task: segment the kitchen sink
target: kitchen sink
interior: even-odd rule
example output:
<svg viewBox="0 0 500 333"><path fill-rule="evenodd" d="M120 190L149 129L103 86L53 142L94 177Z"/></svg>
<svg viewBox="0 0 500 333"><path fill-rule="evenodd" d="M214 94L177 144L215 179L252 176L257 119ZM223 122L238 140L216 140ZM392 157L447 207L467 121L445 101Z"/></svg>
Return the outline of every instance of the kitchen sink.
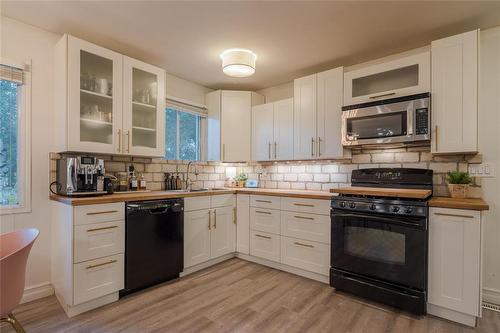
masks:
<svg viewBox="0 0 500 333"><path fill-rule="evenodd" d="M203 188L199 189L191 189L190 192L194 192L211 191L220 191L225 190L227 189L221 188L214 188L210 189L206 188Z"/></svg>

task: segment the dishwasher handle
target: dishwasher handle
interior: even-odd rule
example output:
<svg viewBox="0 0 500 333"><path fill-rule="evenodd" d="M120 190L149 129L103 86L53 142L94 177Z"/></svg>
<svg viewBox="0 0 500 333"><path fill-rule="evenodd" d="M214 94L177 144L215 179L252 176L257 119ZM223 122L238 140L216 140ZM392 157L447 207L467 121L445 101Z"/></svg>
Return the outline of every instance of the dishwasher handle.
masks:
<svg viewBox="0 0 500 333"><path fill-rule="evenodd" d="M169 211L175 212L179 212L183 210L183 205L178 202L146 202L142 203L127 203L127 210L131 213L135 212L146 211L152 214L161 214L165 213Z"/></svg>

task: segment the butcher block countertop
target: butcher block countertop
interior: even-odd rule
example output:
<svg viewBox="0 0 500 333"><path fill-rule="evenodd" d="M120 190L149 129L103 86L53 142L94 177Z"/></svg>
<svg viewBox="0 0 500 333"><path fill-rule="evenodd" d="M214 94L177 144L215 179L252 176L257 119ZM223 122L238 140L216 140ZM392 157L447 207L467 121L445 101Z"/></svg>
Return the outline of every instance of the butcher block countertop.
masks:
<svg viewBox="0 0 500 333"><path fill-rule="evenodd" d="M431 196L432 192L431 190L419 189L384 188L366 187L344 187L329 190L333 193L341 194L364 195L374 196L397 197L402 198L421 199L425 199Z"/></svg>
<svg viewBox="0 0 500 333"><path fill-rule="evenodd" d="M143 193L117 193L105 195L86 197L69 197L57 195L50 195L51 200L74 206L121 202L132 201L151 200L177 198L204 196L239 193L244 194L253 194L302 198L315 199L323 199L330 200L333 194L325 191L309 191L273 189L255 188L228 188L215 190L189 192L185 191L154 191Z"/></svg>
<svg viewBox="0 0 500 333"><path fill-rule="evenodd" d="M451 208L455 209L476 210L482 211L489 210L489 205L481 198L463 198L463 199L447 197L432 197L428 202L430 207Z"/></svg>

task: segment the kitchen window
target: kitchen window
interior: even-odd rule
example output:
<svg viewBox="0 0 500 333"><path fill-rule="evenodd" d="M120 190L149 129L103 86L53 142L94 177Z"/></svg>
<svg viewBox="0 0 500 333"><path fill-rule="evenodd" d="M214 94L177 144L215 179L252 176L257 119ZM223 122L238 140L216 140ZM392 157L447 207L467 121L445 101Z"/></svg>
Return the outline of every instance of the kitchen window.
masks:
<svg viewBox="0 0 500 333"><path fill-rule="evenodd" d="M29 73L24 70L25 65L16 65L9 63L0 63L0 213L5 214L26 212L30 210L30 113L30 98Z"/></svg>
<svg viewBox="0 0 500 333"><path fill-rule="evenodd" d="M167 101L167 107L165 111L166 130L165 139L165 159L170 160L190 160L197 161L202 159L202 153L203 139L205 116L202 109L198 110L195 108L184 105Z"/></svg>

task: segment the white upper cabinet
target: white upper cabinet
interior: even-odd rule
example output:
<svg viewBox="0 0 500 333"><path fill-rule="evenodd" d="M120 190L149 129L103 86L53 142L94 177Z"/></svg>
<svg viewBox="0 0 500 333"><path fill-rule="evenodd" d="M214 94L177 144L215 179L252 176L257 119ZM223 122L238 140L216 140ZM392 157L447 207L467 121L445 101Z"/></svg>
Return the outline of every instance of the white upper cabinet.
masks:
<svg viewBox="0 0 500 333"><path fill-rule="evenodd" d="M342 158L349 157L349 151L344 151L341 142L341 123L343 84L343 67L338 68L294 80L294 159Z"/></svg>
<svg viewBox="0 0 500 333"><path fill-rule="evenodd" d="M282 160L293 159L293 98L260 105L252 107L252 160L260 161L275 160Z"/></svg>
<svg viewBox="0 0 500 333"><path fill-rule="evenodd" d="M140 61L128 57L124 57L124 99L123 128L126 140L123 145L125 153L136 155L159 156L164 156L165 152L164 144L165 134L165 73L163 70Z"/></svg>
<svg viewBox="0 0 500 333"><path fill-rule="evenodd" d="M252 160L261 161L270 160L274 158L273 151L274 140L273 133L273 125L274 103L269 103L267 104L263 104L252 107Z"/></svg>
<svg viewBox="0 0 500 333"><path fill-rule="evenodd" d="M265 98L257 93L246 91L215 91L206 95L206 102L208 109L208 160L219 160L231 162L248 161L251 159L251 109L253 105L263 104Z"/></svg>
<svg viewBox="0 0 500 333"><path fill-rule="evenodd" d="M350 105L416 94L429 92L430 88L430 56L429 52L425 52L414 55L407 56L377 64L346 72L344 75L344 101L343 105Z"/></svg>
<svg viewBox="0 0 500 333"><path fill-rule="evenodd" d="M294 159L311 159L316 157L316 129L317 95L317 75L313 74L305 77L294 80Z"/></svg>
<svg viewBox="0 0 500 333"><path fill-rule="evenodd" d="M55 76L56 142L58 151L68 151L117 154L131 154L154 157L164 155L164 124L165 74L163 70L65 34L56 47L56 65ZM141 103L136 99L142 99Z"/></svg>
<svg viewBox="0 0 500 333"><path fill-rule="evenodd" d="M478 100L478 30L469 32L435 41L431 43L432 63L432 87L431 91L432 111L432 122L434 126L432 145L432 153L441 153L477 152Z"/></svg>

